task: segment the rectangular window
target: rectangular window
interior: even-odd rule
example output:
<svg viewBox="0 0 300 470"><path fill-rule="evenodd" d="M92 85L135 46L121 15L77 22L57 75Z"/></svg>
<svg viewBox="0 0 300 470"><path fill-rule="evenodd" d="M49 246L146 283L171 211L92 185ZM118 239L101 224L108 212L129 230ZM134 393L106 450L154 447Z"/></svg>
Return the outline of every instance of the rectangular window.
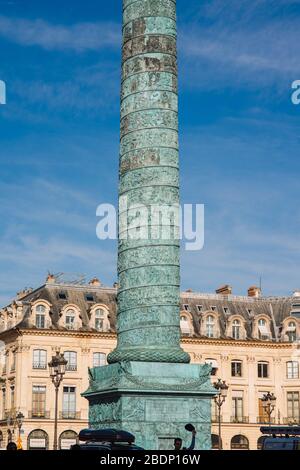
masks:
<svg viewBox="0 0 300 470"><path fill-rule="evenodd" d="M93 367L98 367L106 365L106 354L101 352L95 352L97 353L93 353Z"/></svg>
<svg viewBox="0 0 300 470"><path fill-rule="evenodd" d="M14 409L15 405L15 388L13 387L11 387L11 408Z"/></svg>
<svg viewBox="0 0 300 470"><path fill-rule="evenodd" d="M299 392L288 392L287 397L287 404L288 418L289 418L299 423L300 418L299 405Z"/></svg>
<svg viewBox="0 0 300 470"><path fill-rule="evenodd" d="M209 308L213 311L216 311L217 309L217 307L216 306L212 306Z"/></svg>
<svg viewBox="0 0 300 470"><path fill-rule="evenodd" d="M232 417L231 421L236 423L244 421L243 420L243 392L233 392L232 401Z"/></svg>
<svg viewBox="0 0 300 470"><path fill-rule="evenodd" d="M258 377L261 378L268 378L269 374L269 372L268 368L269 364L265 362L259 362L258 365Z"/></svg>
<svg viewBox="0 0 300 470"><path fill-rule="evenodd" d="M288 417L298 423L300 419L299 402L299 392L288 392L287 395L287 409Z"/></svg>
<svg viewBox="0 0 300 470"><path fill-rule="evenodd" d="M298 379L299 377L299 363L296 361L291 361L287 362L287 378L290 379Z"/></svg>
<svg viewBox="0 0 300 470"><path fill-rule="evenodd" d="M15 371L16 365L16 352L13 352L12 361L11 367L11 371Z"/></svg>
<svg viewBox="0 0 300 470"><path fill-rule="evenodd" d="M72 386L64 386L63 389L63 401L62 414L62 418L67 419L75 419L76 417L76 388Z"/></svg>
<svg viewBox="0 0 300 470"><path fill-rule="evenodd" d="M258 422L262 424L268 424L270 419L268 415L267 409L263 400L262 399L265 393L264 394L263 392L259 394L262 396L260 396L258 404L259 411ZM272 418L271 421L272 423Z"/></svg>
<svg viewBox="0 0 300 470"><path fill-rule="evenodd" d="M200 314L203 310L203 306L201 305L197 305L197 309Z"/></svg>
<svg viewBox="0 0 300 470"><path fill-rule="evenodd" d="M66 367L66 371L76 371L77 369L77 352L71 351L68 351L64 352L64 357L67 361Z"/></svg>
<svg viewBox="0 0 300 470"><path fill-rule="evenodd" d="M232 377L241 377L242 375L242 362L240 361L232 361L231 364L231 373Z"/></svg>
<svg viewBox="0 0 300 470"><path fill-rule="evenodd" d="M228 315L229 313L230 315L230 311L228 307L223 307L224 314Z"/></svg>
<svg viewBox="0 0 300 470"><path fill-rule="evenodd" d="M189 305L188 304L184 304L184 306L183 306L185 311L189 311Z"/></svg>
<svg viewBox="0 0 300 470"><path fill-rule="evenodd" d="M47 367L47 351L43 350L34 350L33 353L33 369L46 369Z"/></svg>
<svg viewBox="0 0 300 470"><path fill-rule="evenodd" d="M2 419L5 419L6 401L6 389L2 389Z"/></svg>
<svg viewBox="0 0 300 470"><path fill-rule="evenodd" d="M32 391L32 417L39 418L44 418L46 413L46 386L36 385L34 385Z"/></svg>
<svg viewBox="0 0 300 470"><path fill-rule="evenodd" d="M36 314L36 327L39 328L44 329L45 327L45 315L43 314Z"/></svg>

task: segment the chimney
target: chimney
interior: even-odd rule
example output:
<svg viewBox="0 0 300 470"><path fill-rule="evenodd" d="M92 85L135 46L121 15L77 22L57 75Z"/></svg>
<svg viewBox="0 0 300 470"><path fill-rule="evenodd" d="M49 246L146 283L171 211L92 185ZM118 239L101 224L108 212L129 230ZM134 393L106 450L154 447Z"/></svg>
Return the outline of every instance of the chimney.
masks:
<svg viewBox="0 0 300 470"><path fill-rule="evenodd" d="M47 276L46 281L47 284L51 284L55 283L56 279L54 275L49 273Z"/></svg>
<svg viewBox="0 0 300 470"><path fill-rule="evenodd" d="M249 297L256 298L260 297L261 293L261 289L260 288L255 286L251 286L248 290L248 295Z"/></svg>
<svg viewBox="0 0 300 470"><path fill-rule="evenodd" d="M216 294L227 295L231 295L232 293L232 287L229 285L224 285L220 287L221 288L216 289Z"/></svg>
<svg viewBox="0 0 300 470"><path fill-rule="evenodd" d="M191 293L194 291L190 288L186 290L187 293Z"/></svg>
<svg viewBox="0 0 300 470"><path fill-rule="evenodd" d="M21 300L22 299L32 292L33 290L33 288L24 288L22 291L18 292L17 293L17 300Z"/></svg>
<svg viewBox="0 0 300 470"><path fill-rule="evenodd" d="M91 279L89 283L90 286L95 286L93 287L101 286L101 283L99 279L95 277L96 278Z"/></svg>

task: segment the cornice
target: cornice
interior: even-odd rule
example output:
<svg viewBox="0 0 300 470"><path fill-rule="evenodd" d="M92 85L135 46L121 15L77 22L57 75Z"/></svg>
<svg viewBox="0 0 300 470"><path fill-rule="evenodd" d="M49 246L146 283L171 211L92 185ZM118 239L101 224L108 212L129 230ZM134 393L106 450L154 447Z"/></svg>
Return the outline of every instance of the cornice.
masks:
<svg viewBox="0 0 300 470"><path fill-rule="evenodd" d="M191 337L189 338L182 338L181 341L182 344L199 344L221 346L248 347L251 348L261 348L270 349L268 348L277 349L292 349L292 344L290 343L271 342L265 341L240 340L236 340L212 338L195 338Z"/></svg>
<svg viewBox="0 0 300 470"><path fill-rule="evenodd" d="M93 338L99 338L116 339L117 335L115 333L107 332L89 332L85 331L55 330L39 329L41 330L35 329L20 329L21 336L40 336L63 337L61 336L88 338L92 337Z"/></svg>

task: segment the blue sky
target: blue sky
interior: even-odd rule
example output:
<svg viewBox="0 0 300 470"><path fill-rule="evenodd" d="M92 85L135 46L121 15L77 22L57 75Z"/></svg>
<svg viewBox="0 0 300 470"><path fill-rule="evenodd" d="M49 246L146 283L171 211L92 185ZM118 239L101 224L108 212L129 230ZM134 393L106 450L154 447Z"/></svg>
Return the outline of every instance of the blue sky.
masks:
<svg viewBox="0 0 300 470"><path fill-rule="evenodd" d="M261 277L265 295L288 295L299 286L299 234L300 224L299 183L300 107L291 104L291 83L300 77L299 47L300 39L300 0L178 0L180 93L181 202L206 204L205 248L199 252L182 252L182 288L211 292L223 283L231 283L234 293L242 294ZM4 304L23 286L38 286L44 281L47 271L84 273L88 278L96 275L108 286L116 280L116 246L114 242L100 241L96 238L96 206L102 202L116 203L118 160L121 0L106 1L84 0L0 0L0 79L7 83L7 104L0 107L0 150L1 172L0 201L0 304Z"/></svg>

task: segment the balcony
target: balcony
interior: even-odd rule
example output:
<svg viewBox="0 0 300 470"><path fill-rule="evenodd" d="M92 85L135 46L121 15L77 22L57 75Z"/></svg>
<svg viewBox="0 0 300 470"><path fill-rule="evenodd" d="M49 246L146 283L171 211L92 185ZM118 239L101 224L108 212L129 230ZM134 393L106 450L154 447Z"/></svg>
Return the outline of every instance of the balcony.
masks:
<svg viewBox="0 0 300 470"><path fill-rule="evenodd" d="M249 417L247 416L231 416L230 421L232 423L246 424L249 423Z"/></svg>
<svg viewBox="0 0 300 470"><path fill-rule="evenodd" d="M290 425L288 426L297 425L299 426L300 424L300 416L298 417L289 417L283 418L283 424Z"/></svg>
<svg viewBox="0 0 300 470"><path fill-rule="evenodd" d="M68 419L72 420L77 419L81 419L81 412L79 411L63 411L61 412L60 413L60 419Z"/></svg>
<svg viewBox="0 0 300 470"><path fill-rule="evenodd" d="M47 369L47 365L46 363L38 362L33 362L33 369L45 370Z"/></svg>
<svg viewBox="0 0 300 470"><path fill-rule="evenodd" d="M264 416L260 416L258 417L257 418L257 423L260 424L275 424L275 417L271 417L271 418Z"/></svg>
<svg viewBox="0 0 300 470"><path fill-rule="evenodd" d="M77 365L75 364L67 364L66 366L66 370L67 372L72 371L77 371Z"/></svg>
<svg viewBox="0 0 300 470"><path fill-rule="evenodd" d="M50 411L32 410L28 412L28 418L31 419L50 419Z"/></svg>
<svg viewBox="0 0 300 470"><path fill-rule="evenodd" d="M219 421L219 420L218 416L212 415L211 420L212 423L218 423ZM221 415L220 420L222 422L223 422L223 418Z"/></svg>

